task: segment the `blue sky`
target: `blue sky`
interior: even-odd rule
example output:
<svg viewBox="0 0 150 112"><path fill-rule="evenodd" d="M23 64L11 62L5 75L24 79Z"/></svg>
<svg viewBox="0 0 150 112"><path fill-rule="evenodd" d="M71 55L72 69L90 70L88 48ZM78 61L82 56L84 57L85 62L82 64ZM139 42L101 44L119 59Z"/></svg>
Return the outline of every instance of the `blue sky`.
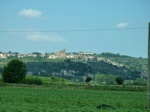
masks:
<svg viewBox="0 0 150 112"><path fill-rule="evenodd" d="M148 24L150 21L150 0L0 0L0 51L5 52L11 51L16 52L23 53L42 52L40 53L51 52L57 52L65 48L67 52L79 52L81 51L99 53L106 52L119 53L123 55L127 55L135 57L142 57L147 58L148 34ZM131 29L133 28L140 28L138 29Z"/></svg>

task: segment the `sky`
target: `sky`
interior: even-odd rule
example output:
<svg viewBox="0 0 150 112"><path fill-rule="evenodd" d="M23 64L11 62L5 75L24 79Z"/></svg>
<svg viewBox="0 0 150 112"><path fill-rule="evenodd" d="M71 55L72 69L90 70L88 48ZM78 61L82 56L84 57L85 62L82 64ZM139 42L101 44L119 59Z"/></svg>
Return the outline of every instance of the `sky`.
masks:
<svg viewBox="0 0 150 112"><path fill-rule="evenodd" d="M0 52L7 52L9 51L23 53L30 53L35 52L46 53L57 52L65 48L67 53L76 52L87 52L100 53L105 52L118 53L122 55L126 55L134 57L140 57L147 58L148 40L148 24L150 21L150 0L0 0Z"/></svg>

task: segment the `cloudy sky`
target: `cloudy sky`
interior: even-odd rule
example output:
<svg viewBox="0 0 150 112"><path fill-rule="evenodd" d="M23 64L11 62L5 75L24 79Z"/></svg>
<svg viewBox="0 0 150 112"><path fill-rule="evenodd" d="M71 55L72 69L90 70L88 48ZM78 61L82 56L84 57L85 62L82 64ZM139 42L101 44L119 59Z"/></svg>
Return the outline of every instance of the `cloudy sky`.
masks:
<svg viewBox="0 0 150 112"><path fill-rule="evenodd" d="M81 51L98 53L107 52L118 53L135 57L147 57L148 29L148 24L150 21L150 0L0 0L0 51L3 52L13 51L11 52L27 53L38 52L45 53L56 52L64 49L68 52L79 52Z"/></svg>

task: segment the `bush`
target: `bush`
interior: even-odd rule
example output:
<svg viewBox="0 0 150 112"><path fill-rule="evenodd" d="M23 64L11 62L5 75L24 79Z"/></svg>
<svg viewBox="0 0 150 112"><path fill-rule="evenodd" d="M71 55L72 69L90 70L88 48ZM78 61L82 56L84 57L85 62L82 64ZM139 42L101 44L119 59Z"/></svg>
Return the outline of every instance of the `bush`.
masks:
<svg viewBox="0 0 150 112"><path fill-rule="evenodd" d="M147 80L142 78L137 78L134 82L135 85L146 85L147 84Z"/></svg>
<svg viewBox="0 0 150 112"><path fill-rule="evenodd" d="M117 77L116 79L116 83L120 85L123 84L123 80L124 81L122 77Z"/></svg>
<svg viewBox="0 0 150 112"><path fill-rule="evenodd" d="M85 82L89 82L93 79L90 77L86 77L86 78Z"/></svg>
<svg viewBox="0 0 150 112"><path fill-rule="evenodd" d="M31 76L26 77L23 81L23 83L28 84L41 85L42 84L42 80L40 78Z"/></svg>

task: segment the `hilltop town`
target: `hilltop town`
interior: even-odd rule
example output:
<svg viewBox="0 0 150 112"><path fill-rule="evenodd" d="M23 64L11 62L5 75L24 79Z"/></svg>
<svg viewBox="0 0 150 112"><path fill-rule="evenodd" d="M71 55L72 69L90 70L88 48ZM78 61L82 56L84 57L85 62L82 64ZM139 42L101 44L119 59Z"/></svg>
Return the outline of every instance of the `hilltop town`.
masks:
<svg viewBox="0 0 150 112"><path fill-rule="evenodd" d="M31 57L35 58L38 57L50 59L70 59L76 61L80 61L84 62L91 61L104 61L108 63L111 63L112 65L123 66L123 65L112 61L103 57L99 56L99 54L90 52L81 52L77 53L75 52L71 53L67 53L66 50L67 49L64 49L58 52L52 53L47 53L41 54L43 53L36 52L25 54L21 54L17 52L12 52L10 51L6 53L2 52L0 52L0 59L4 59L15 58L22 59L27 57Z"/></svg>
<svg viewBox="0 0 150 112"><path fill-rule="evenodd" d="M0 59L2 59L7 58L11 56L12 57L23 58L27 56L31 57L35 57L40 56L41 57L45 57L49 59L55 59L60 58L64 59L69 58L79 58L83 56L84 55L92 55L95 53L87 52L71 53L66 53L66 49L64 49L59 52L51 53L47 53L43 54L38 52L35 52L27 54L20 54L17 52L13 52L9 51L8 53L0 52ZM91 56L89 57L87 58L94 58Z"/></svg>

